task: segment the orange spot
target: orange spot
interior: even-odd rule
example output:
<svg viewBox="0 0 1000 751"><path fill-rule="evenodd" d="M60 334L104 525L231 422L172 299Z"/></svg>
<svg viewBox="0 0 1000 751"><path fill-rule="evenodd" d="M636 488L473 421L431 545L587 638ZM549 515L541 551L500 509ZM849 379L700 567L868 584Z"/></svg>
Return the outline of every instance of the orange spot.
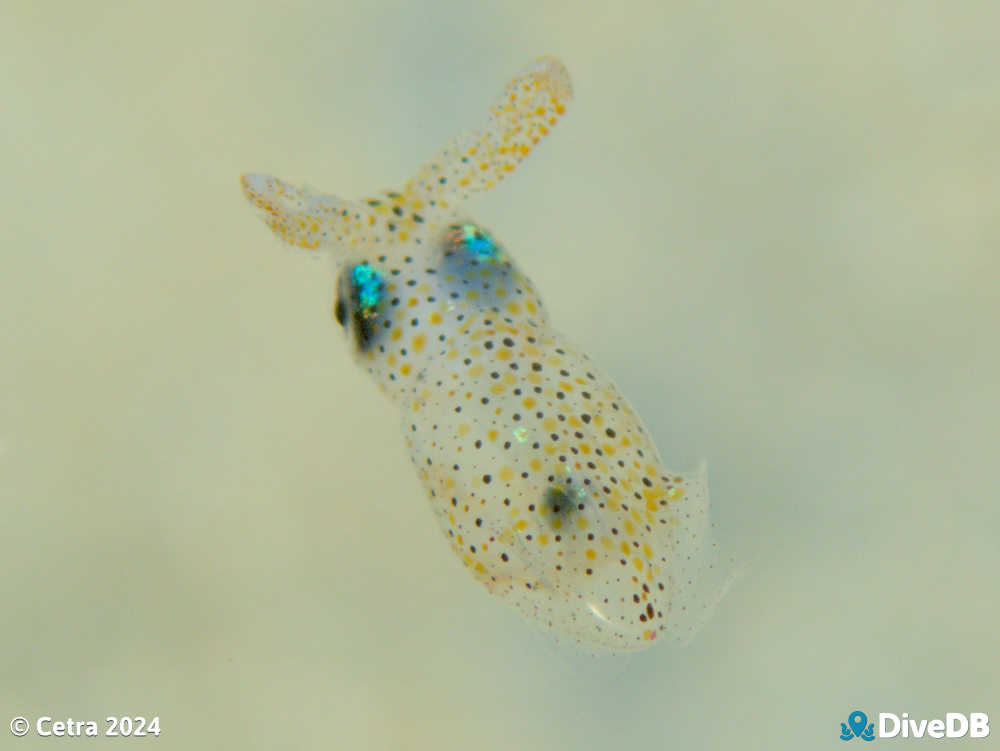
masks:
<svg viewBox="0 0 1000 751"><path fill-rule="evenodd" d="M442 323L442 317L437 311L430 313L429 320L430 323L436 325Z"/></svg>
<svg viewBox="0 0 1000 751"><path fill-rule="evenodd" d="M424 334L419 334L415 336L412 342L412 349L414 353L418 353L422 352L426 344L426 338Z"/></svg>

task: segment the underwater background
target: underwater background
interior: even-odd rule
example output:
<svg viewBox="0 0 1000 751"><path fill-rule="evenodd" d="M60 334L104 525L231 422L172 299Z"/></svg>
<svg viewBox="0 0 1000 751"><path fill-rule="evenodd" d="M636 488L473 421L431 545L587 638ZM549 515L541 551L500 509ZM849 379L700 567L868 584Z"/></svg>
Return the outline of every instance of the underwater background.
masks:
<svg viewBox="0 0 1000 751"><path fill-rule="evenodd" d="M160 716L160 738L87 741L183 749L310 748L377 749L841 748L840 726L854 709L932 719L950 712L991 712L992 739L950 741L949 747L990 748L1000 732L1000 480L995 466L1000 445L1000 5L973 2L461 3L14 2L0 10L0 258L0 748L56 747L61 739L13 738L4 726L14 716L103 721L106 715ZM451 136L479 125L509 77L543 52L563 58L577 92L565 120L513 177L469 206L537 283L556 326L584 347L630 396L671 468L688 469L707 459L718 541L746 570L691 645L599 660L558 646L473 582L443 540L407 456L393 407L353 364L330 312L334 285L329 259L285 251L241 197L238 174L263 171L349 198L400 185Z"/></svg>

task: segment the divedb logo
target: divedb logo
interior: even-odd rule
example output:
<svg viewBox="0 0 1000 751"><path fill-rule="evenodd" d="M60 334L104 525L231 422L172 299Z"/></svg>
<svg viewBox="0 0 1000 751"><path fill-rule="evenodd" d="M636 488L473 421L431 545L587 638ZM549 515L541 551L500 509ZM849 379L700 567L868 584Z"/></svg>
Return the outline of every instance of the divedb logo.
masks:
<svg viewBox="0 0 1000 751"><path fill-rule="evenodd" d="M878 714L877 724L869 721L865 712L855 709L848 717L847 723L841 722L840 738L845 741L860 739L864 741L872 741L876 738L929 738L936 739L969 737L975 739L985 738L989 736L989 718L986 713L972 712L967 714L950 712L946 713L944 718L920 719L913 719L905 712L898 714L884 712Z"/></svg>

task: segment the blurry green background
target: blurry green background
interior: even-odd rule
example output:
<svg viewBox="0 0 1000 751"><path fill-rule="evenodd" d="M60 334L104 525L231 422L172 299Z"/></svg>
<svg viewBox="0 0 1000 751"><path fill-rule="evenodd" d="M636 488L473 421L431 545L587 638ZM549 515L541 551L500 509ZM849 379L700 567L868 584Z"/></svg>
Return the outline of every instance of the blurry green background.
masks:
<svg viewBox="0 0 1000 751"><path fill-rule="evenodd" d="M941 718L947 711L987 711L1000 735L1000 514L998 510L1000 257L1000 4L974 2L801 2L662 3L538 2L235 3L14 2L0 9L0 496L0 748L55 748L59 741L7 736L10 716L160 715L159 749L842 748L838 728L853 708ZM558 327L585 346L633 399L670 466L683 469L707 458L719 539L749 570L691 646L601 661L564 652L475 585L443 541L407 459L392 408L352 364L330 312L330 265L284 251L244 203L236 179L242 171L266 171L348 197L399 185L450 136L479 124L510 75L542 52L562 56L576 81L571 114L514 177L471 207L536 280Z"/></svg>

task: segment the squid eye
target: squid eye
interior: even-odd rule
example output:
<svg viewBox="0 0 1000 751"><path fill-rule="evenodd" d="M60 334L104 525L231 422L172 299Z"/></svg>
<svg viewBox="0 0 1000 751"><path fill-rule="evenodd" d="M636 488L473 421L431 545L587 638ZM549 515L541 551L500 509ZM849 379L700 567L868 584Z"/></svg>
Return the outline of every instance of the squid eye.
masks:
<svg viewBox="0 0 1000 751"><path fill-rule="evenodd" d="M338 321L346 321L350 317L353 329L356 333L358 346L364 351L370 346L377 330L380 303L383 299L385 291L384 275L364 261L350 269L347 278L346 294L338 299L335 310ZM344 302L345 296L350 300L350 310Z"/></svg>
<svg viewBox="0 0 1000 751"><path fill-rule="evenodd" d="M361 313L365 315L372 315L382 297L384 286L382 275L365 262L354 267L351 273L351 278L355 300L355 314Z"/></svg>
<svg viewBox="0 0 1000 751"><path fill-rule="evenodd" d="M449 245L456 249L463 250L475 258L480 259L487 259L496 257L500 249L490 234L473 224L466 223L461 225L453 225L448 235Z"/></svg>

